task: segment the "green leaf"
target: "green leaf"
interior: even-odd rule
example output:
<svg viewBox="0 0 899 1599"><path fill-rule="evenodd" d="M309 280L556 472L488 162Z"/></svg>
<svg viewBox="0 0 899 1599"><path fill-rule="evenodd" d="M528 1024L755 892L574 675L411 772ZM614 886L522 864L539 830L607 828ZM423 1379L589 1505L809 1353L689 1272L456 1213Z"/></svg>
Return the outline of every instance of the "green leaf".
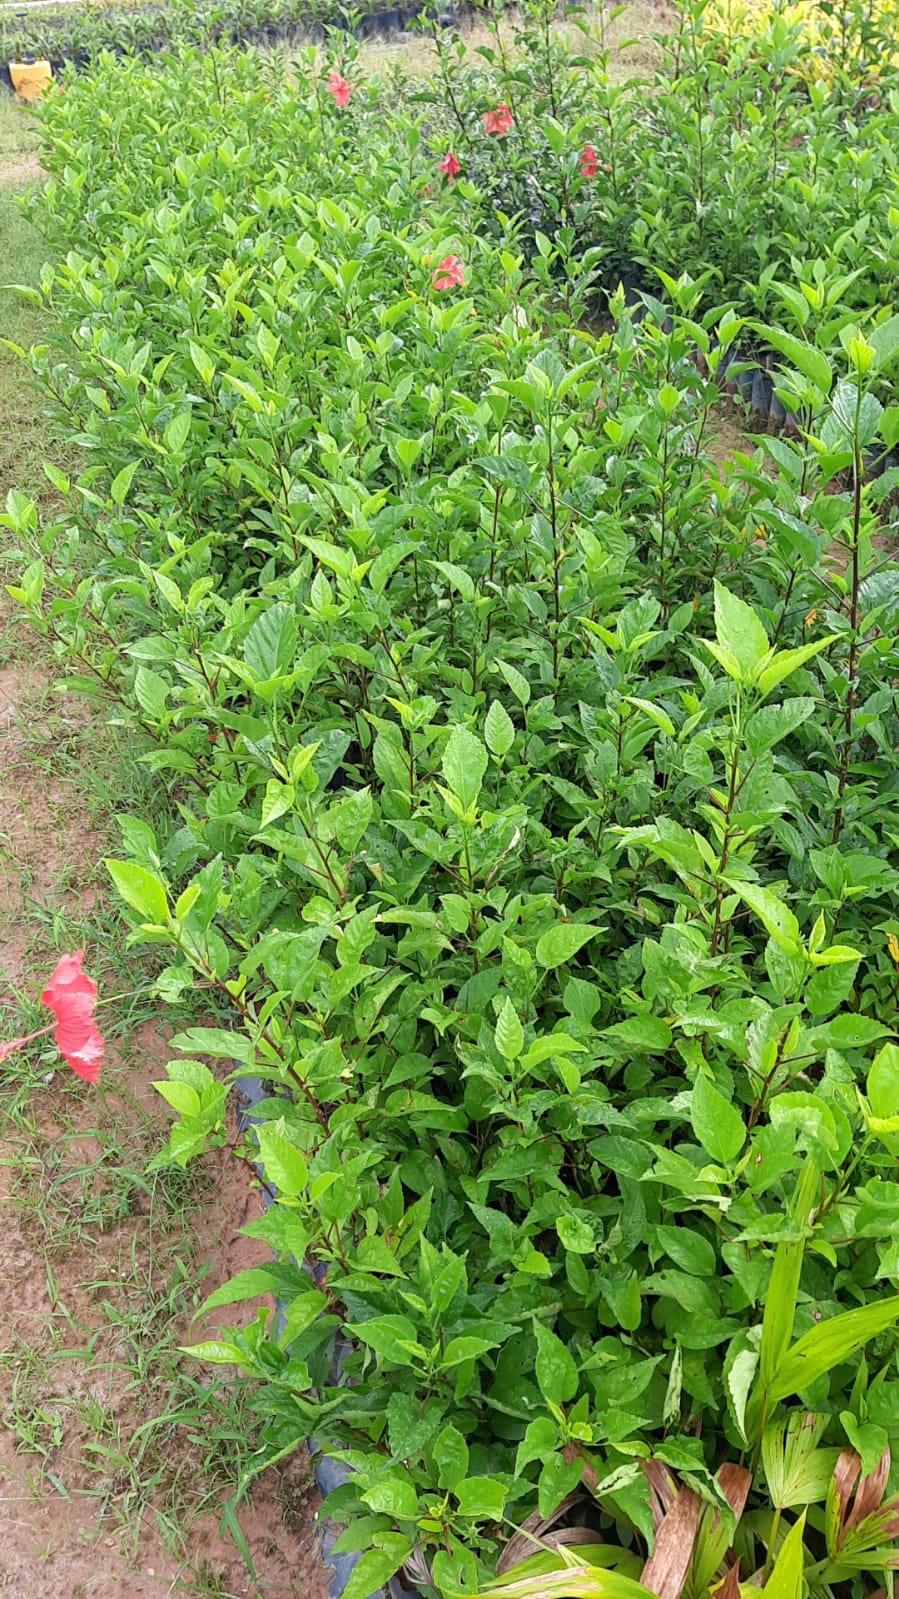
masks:
<svg viewBox="0 0 899 1599"><path fill-rule="evenodd" d="M807 1149L820 1166L827 1168L833 1164L832 1156L838 1151L838 1140L833 1112L828 1104L811 1093L799 1092L785 1092L775 1096L771 1101L770 1109L771 1125L776 1128L786 1124L792 1126L800 1136L798 1148Z"/></svg>
<svg viewBox="0 0 899 1599"><path fill-rule="evenodd" d="M877 358L877 368L882 368L899 350L899 314L895 314L874 327L866 330L867 341L875 351Z"/></svg>
<svg viewBox="0 0 899 1599"><path fill-rule="evenodd" d="M342 1599L371 1599L371 1595L381 1590L406 1561L412 1550L413 1546L409 1539L397 1534L387 1535L381 1534L380 1539L382 1547L364 1552L351 1573L343 1592Z"/></svg>
<svg viewBox="0 0 899 1599"><path fill-rule="evenodd" d="M672 738L676 736L676 728L669 715L662 708L647 700L636 696L627 695L623 697L626 702L641 710L663 733Z"/></svg>
<svg viewBox="0 0 899 1599"><path fill-rule="evenodd" d="M736 1355L727 1373L727 1385L737 1425L744 1443L748 1443L746 1431L746 1411L748 1399L759 1363L759 1357L757 1351L744 1349Z"/></svg>
<svg viewBox="0 0 899 1599"><path fill-rule="evenodd" d="M851 1049L860 1048L889 1036L892 1030L869 1016L844 1011L822 1026L817 1026L810 1030L810 1036L819 1048Z"/></svg>
<svg viewBox="0 0 899 1599"><path fill-rule="evenodd" d="M618 1326L628 1332L634 1332L639 1327L642 1313L642 1298L640 1281L635 1270L627 1271L620 1268L603 1275L600 1280L602 1293L608 1304Z"/></svg>
<svg viewBox="0 0 899 1599"><path fill-rule="evenodd" d="M716 635L719 647L737 664L739 680L747 684L752 682L757 668L768 652L769 642L763 625L749 605L716 581L714 586Z"/></svg>
<svg viewBox="0 0 899 1599"><path fill-rule="evenodd" d="M595 1253L597 1241L593 1231L589 1225L578 1216L569 1214L562 1214L556 1218L556 1231L563 1248L577 1254L587 1255Z"/></svg>
<svg viewBox="0 0 899 1599"><path fill-rule="evenodd" d="M655 1231L656 1242L679 1267L690 1274L711 1279L715 1274L717 1267L717 1256L714 1246L701 1233L687 1226L679 1227L661 1224Z"/></svg>
<svg viewBox="0 0 899 1599"><path fill-rule="evenodd" d="M492 1477L473 1477L464 1479L457 1483L453 1491L457 1499L459 1514L483 1521L493 1522L501 1520L505 1503L506 1489L504 1485Z"/></svg>
<svg viewBox="0 0 899 1599"><path fill-rule="evenodd" d="M784 356L787 362L818 389L823 396L829 395L832 379L831 369L825 354L778 328L773 328L757 323L752 324L779 353Z"/></svg>
<svg viewBox="0 0 899 1599"><path fill-rule="evenodd" d="M603 930L600 926L571 923L559 923L538 938L535 954L538 964L547 969L555 968L569 960L588 942Z"/></svg>
<svg viewBox="0 0 899 1599"><path fill-rule="evenodd" d="M302 1335L322 1314L327 1307L327 1298L318 1290L309 1290L292 1297L283 1310L283 1321L279 1333L279 1346L283 1349L289 1349L291 1343Z"/></svg>
<svg viewBox="0 0 899 1599"><path fill-rule="evenodd" d="M673 1039L672 1029L663 1018L644 1013L627 1018L604 1029L602 1036L615 1042L618 1046L627 1051L653 1054L666 1052L671 1046Z"/></svg>
<svg viewBox="0 0 899 1599"><path fill-rule="evenodd" d="M342 799L335 808L333 815L336 836L341 849L350 855L356 851L370 823L373 812L373 803L371 789L367 787Z"/></svg>
<svg viewBox="0 0 899 1599"><path fill-rule="evenodd" d="M159 720L166 714L167 700L172 687L165 678L143 666L139 666L135 674L134 685L134 694L141 709L154 720Z"/></svg>
<svg viewBox="0 0 899 1599"><path fill-rule="evenodd" d="M766 696L773 689L808 661L835 642L835 636L828 636L809 644L791 649L776 652L772 657L770 662L759 674L756 686L761 696Z"/></svg>
<svg viewBox="0 0 899 1599"><path fill-rule="evenodd" d="M899 1115L899 1046L889 1043L879 1050L868 1072L866 1087L867 1098L873 1117L878 1121L890 1121ZM899 1153L899 1134L878 1131L881 1142L893 1153Z"/></svg>
<svg viewBox="0 0 899 1599"><path fill-rule="evenodd" d="M865 1344L899 1320L899 1295L839 1315L817 1325L804 1334L777 1365L769 1390L769 1402L773 1403L804 1391L820 1377L859 1351Z"/></svg>
<svg viewBox="0 0 899 1599"><path fill-rule="evenodd" d="M180 1352L194 1357L206 1363L228 1365L241 1365L244 1359L244 1352L237 1346L220 1340L209 1340L187 1346L178 1346Z"/></svg>
<svg viewBox="0 0 899 1599"><path fill-rule="evenodd" d="M840 1420L850 1444L857 1452L861 1461L861 1476L866 1476L875 1471L885 1451L889 1449L889 1435L885 1429L873 1423L859 1423L850 1411L841 1411Z"/></svg>
<svg viewBox="0 0 899 1599"><path fill-rule="evenodd" d="M468 1469L469 1457L468 1447L463 1436L454 1425L449 1424L440 1432L433 1445L432 1456L438 1475L438 1486L443 1490L453 1490L465 1477Z"/></svg>
<svg viewBox="0 0 899 1599"><path fill-rule="evenodd" d="M263 1123L254 1128L265 1178L286 1198L295 1199L305 1190L308 1180L308 1168L303 1154L279 1129L279 1124Z"/></svg>
<svg viewBox="0 0 899 1599"><path fill-rule="evenodd" d="M409 1477L392 1472L378 1477L375 1483L361 1494L363 1500L375 1513L388 1515L399 1521L415 1519L418 1513L418 1498L414 1487Z"/></svg>
<svg viewBox="0 0 899 1599"><path fill-rule="evenodd" d="M122 507L128 494L132 481L140 462L135 461L128 464L117 473L110 487L110 495L116 507Z"/></svg>
<svg viewBox="0 0 899 1599"><path fill-rule="evenodd" d="M509 663L501 659L497 659L495 665L502 675L511 691L522 706L526 706L529 702L531 695L530 684L521 672Z"/></svg>
<svg viewBox="0 0 899 1599"><path fill-rule="evenodd" d="M157 926L168 926L169 916L165 885L157 876L141 866L131 863L106 859L104 863L121 898L143 918L144 922Z"/></svg>
<svg viewBox="0 0 899 1599"><path fill-rule="evenodd" d="M587 1572L571 1571L568 1579L564 1575L567 1564L560 1555L532 1556L508 1569L503 1578L490 1584L477 1599L528 1599L528 1594L566 1599L573 1594L579 1599L654 1599L653 1592L632 1578L614 1569L605 1569L608 1556L604 1546L586 1544L578 1548L588 1567ZM642 1500L638 1489L631 1498L626 1492L634 1482L640 1467L630 1464L618 1468L599 1482L597 1495L617 1494L619 1503L623 1498L628 1505L628 1519ZM543 1579L555 1572L563 1574L549 1586ZM463 1599L461 1593L453 1599Z"/></svg>
<svg viewBox="0 0 899 1599"><path fill-rule="evenodd" d="M719 1164L727 1165L734 1161L742 1149L746 1138L746 1130L742 1117L733 1105L729 1103L707 1078L699 1076L694 1085L691 1098L691 1122L695 1135L706 1152Z"/></svg>
<svg viewBox="0 0 899 1599"><path fill-rule="evenodd" d="M485 736L487 745L492 754L498 757L504 756L513 745L515 737L515 729L512 721L505 709L499 701L493 700L489 708L485 723Z"/></svg>
<svg viewBox="0 0 899 1599"><path fill-rule="evenodd" d="M442 560L433 560L430 564L442 574L452 588L459 592L466 600L473 601L475 597L475 587L471 574L457 564Z"/></svg>
<svg viewBox="0 0 899 1599"><path fill-rule="evenodd" d="M553 1059L558 1060L571 1054L584 1052L587 1048L584 1044L564 1034L554 1033L533 1040L521 1058L521 1068L528 1073L547 1060Z"/></svg>
<svg viewBox="0 0 899 1599"><path fill-rule="evenodd" d="M556 1422L548 1416L539 1416L529 1423L523 1440L518 1446L515 1462L515 1476L520 1477L525 1467L536 1460L545 1460L556 1451L558 1440L558 1427Z"/></svg>
<svg viewBox="0 0 899 1599"><path fill-rule="evenodd" d="M568 1494L574 1491L582 1477L585 1463L582 1458L576 1457L570 1462L566 1461L561 1454L553 1453L545 1462L538 1480L538 1514L543 1518L548 1518Z"/></svg>
<svg viewBox="0 0 899 1599"><path fill-rule="evenodd" d="M267 976L276 987L287 992L295 1002L306 1002L314 990L320 949L328 930L323 927L311 927L299 932L274 930L258 940L250 956L242 965L241 970L247 974L261 964Z"/></svg>
<svg viewBox="0 0 899 1599"><path fill-rule="evenodd" d="M196 1118L201 1114L201 1106L200 1097L195 1088L183 1081L154 1081L152 1085L163 1099L181 1115Z"/></svg>
<svg viewBox="0 0 899 1599"><path fill-rule="evenodd" d="M252 625L244 642L243 657L246 664L260 682L267 682L290 673L294 666L297 648L297 624L294 608L282 603L273 606L261 614Z"/></svg>
<svg viewBox="0 0 899 1599"><path fill-rule="evenodd" d="M261 805L259 823L260 832L291 810L295 801L295 790L293 784L286 784L277 779L271 779L267 782Z"/></svg>
<svg viewBox="0 0 899 1599"><path fill-rule="evenodd" d="M415 1326L409 1318L402 1315L385 1315L348 1326L347 1331L355 1338L365 1343L388 1362L400 1366L410 1366L416 1358L424 1359L425 1351L417 1341Z"/></svg>
<svg viewBox="0 0 899 1599"><path fill-rule="evenodd" d="M770 890L759 884L727 879L728 887L746 902L760 919L769 935L786 955L792 957L801 955L802 951L798 921L790 909Z"/></svg>
<svg viewBox="0 0 899 1599"><path fill-rule="evenodd" d="M839 1453L837 1448L824 1449L816 1447L829 1418L822 1416L811 1417L799 1408L767 1425L762 1436L761 1452L768 1491L773 1505L780 1509L824 1502Z"/></svg>
<svg viewBox="0 0 899 1599"><path fill-rule="evenodd" d="M540 1321L534 1321L534 1333L537 1345L535 1368L538 1386L543 1397L552 1404L560 1405L574 1398L578 1388L578 1373L574 1359L560 1339Z"/></svg>
<svg viewBox="0 0 899 1599"><path fill-rule="evenodd" d="M179 586L170 576L154 567L152 573L152 580L174 612L180 615L184 609L184 603Z"/></svg>
<svg viewBox="0 0 899 1599"><path fill-rule="evenodd" d="M858 965L858 959L847 960L835 965L827 964L815 972L804 988L803 997L807 1009L813 1017L824 1016L833 1011L848 998L854 986Z"/></svg>
<svg viewBox="0 0 899 1599"><path fill-rule="evenodd" d="M372 563L367 574L367 579L374 592L379 595L383 593L393 572L418 546L410 542L394 544L381 552Z"/></svg>
<svg viewBox="0 0 899 1599"><path fill-rule="evenodd" d="M751 714L746 725L745 734L747 751L753 760L798 729L815 711L815 701L809 697L791 699L777 705L761 707Z"/></svg>
<svg viewBox="0 0 899 1599"><path fill-rule="evenodd" d="M203 382L209 385L215 374L216 368L215 363L211 356L196 343L192 340L188 340L188 348L191 360L198 374Z"/></svg>
<svg viewBox="0 0 899 1599"><path fill-rule="evenodd" d="M454 1337L446 1344L441 1361L441 1369L448 1369L469 1360L476 1360L489 1351L497 1346L498 1339L491 1337L480 1337L474 1333Z"/></svg>
<svg viewBox="0 0 899 1599"><path fill-rule="evenodd" d="M462 805L463 811L467 812L476 804L488 762L487 751L479 739L466 727L458 725L452 731L443 752L442 771L448 787Z"/></svg>
<svg viewBox="0 0 899 1599"><path fill-rule="evenodd" d="M261 1295L270 1295L277 1291L278 1283L278 1273L271 1268L263 1266L240 1271L206 1298L196 1315L204 1314L218 1308ZM324 1295L318 1295L320 1306L324 1306L326 1302Z"/></svg>
<svg viewBox="0 0 899 1599"><path fill-rule="evenodd" d="M523 1028L508 996L504 1001L494 1030L494 1041L499 1052L505 1060L512 1062L519 1058L522 1052L524 1041Z"/></svg>
<svg viewBox="0 0 899 1599"><path fill-rule="evenodd" d="M192 411L188 409L173 416L165 428L163 437L166 449L171 453L178 453L182 451L186 443L191 429Z"/></svg>

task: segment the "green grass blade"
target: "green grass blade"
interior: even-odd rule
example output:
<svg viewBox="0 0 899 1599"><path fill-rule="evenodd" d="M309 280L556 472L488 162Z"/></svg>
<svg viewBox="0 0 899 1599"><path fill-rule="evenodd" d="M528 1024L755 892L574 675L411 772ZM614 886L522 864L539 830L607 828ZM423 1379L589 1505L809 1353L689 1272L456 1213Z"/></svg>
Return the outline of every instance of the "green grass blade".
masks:
<svg viewBox="0 0 899 1599"><path fill-rule="evenodd" d="M793 1213L804 1234L798 1240L781 1243L777 1249L765 1303L760 1350L759 1382L762 1393L767 1392L788 1349L793 1328L798 1291L805 1246L804 1231L812 1205L819 1177L818 1169L809 1160L801 1173L794 1198Z"/></svg>
<svg viewBox="0 0 899 1599"><path fill-rule="evenodd" d="M763 1590L763 1599L801 1599L803 1586L804 1560L803 1538L805 1519L804 1514L789 1530L778 1554L770 1576Z"/></svg>
<svg viewBox="0 0 899 1599"><path fill-rule="evenodd" d="M894 1296L884 1301L847 1312L815 1327L801 1337L785 1357L780 1361L768 1390L769 1403L774 1403L792 1394L804 1391L821 1376L860 1350L864 1344L899 1320L899 1296Z"/></svg>

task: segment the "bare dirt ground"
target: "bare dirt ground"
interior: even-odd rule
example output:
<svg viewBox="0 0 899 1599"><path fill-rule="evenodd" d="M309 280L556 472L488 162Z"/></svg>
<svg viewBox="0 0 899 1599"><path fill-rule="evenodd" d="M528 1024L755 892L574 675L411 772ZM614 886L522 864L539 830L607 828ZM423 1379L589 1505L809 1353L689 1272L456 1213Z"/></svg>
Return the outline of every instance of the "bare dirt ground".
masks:
<svg viewBox="0 0 899 1599"><path fill-rule="evenodd" d="M287 1472L263 1474L237 1515L256 1571L252 1580L233 1542L217 1533L220 1506L232 1494L247 1452L235 1440L243 1410L227 1401L207 1410L208 1385L231 1381L177 1354L177 1345L218 1331L188 1319L203 1297L237 1270L265 1259L265 1248L236 1236L259 1204L242 1168L219 1152L207 1158L196 1178L146 1179L144 1166L165 1138L165 1114L152 1088L166 1055L165 1026L145 1018L108 1048L101 1093L71 1076L52 1051L11 1057L0 1069L0 1280L6 1285L0 1330L0 1586L22 1599L156 1599L162 1594L230 1599L320 1599L325 1585L314 1529L315 1498L304 1455ZM21 1030L17 995L33 997L61 947L83 942L103 993L128 982L128 960L111 961L104 937L109 921L95 863L111 841L95 806L77 804L78 781L103 734L88 709L50 694L42 666L0 648L0 1038ZM141 982L136 956L130 979Z"/></svg>
<svg viewBox="0 0 899 1599"><path fill-rule="evenodd" d="M75 1078L52 1049L33 1045L0 1064L0 1217L0 1594L43 1599L324 1599L325 1579L315 1529L316 1499L305 1454L257 1479L236 1513L254 1573L218 1521L250 1458L246 1388L178 1353L178 1345L214 1335L229 1313L190 1323L204 1297L237 1270L265 1259L265 1248L237 1236L259 1204L245 1168L217 1151L193 1173L146 1176L146 1164L165 1140L167 1113L150 1085L163 1066L170 1025L140 994L102 1012L108 1048L99 1090ZM114 813L127 810L141 790L132 754L108 727L105 711L54 689L54 664L43 644L12 626L9 605L0 600L0 1040L45 1025L39 991L60 953L82 946L103 996L141 987L142 969L107 901L101 856L116 852ZM11 356L0 353L0 505L12 485L40 495L42 458L57 459L38 396L23 382ZM0 133L0 280L28 281L37 245L14 215L9 196L39 174L25 124L7 109ZM5 297L0 302L0 335L27 344L42 332ZM16 577L0 532L0 586Z"/></svg>

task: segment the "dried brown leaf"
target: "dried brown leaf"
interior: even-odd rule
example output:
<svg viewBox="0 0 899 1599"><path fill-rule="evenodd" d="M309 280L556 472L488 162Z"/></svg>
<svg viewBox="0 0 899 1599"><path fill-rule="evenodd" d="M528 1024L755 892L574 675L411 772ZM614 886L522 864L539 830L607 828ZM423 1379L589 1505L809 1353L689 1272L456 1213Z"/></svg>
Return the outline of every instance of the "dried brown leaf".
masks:
<svg viewBox="0 0 899 1599"><path fill-rule="evenodd" d="M654 1552L643 1568L640 1582L660 1599L679 1599L692 1556L702 1504L698 1496L688 1489L682 1487L656 1532Z"/></svg>
<svg viewBox="0 0 899 1599"><path fill-rule="evenodd" d="M566 1496L549 1517L544 1518L536 1511L529 1516L505 1546L497 1563L497 1576L501 1575L525 1559L537 1552L536 1540L544 1547L552 1549L562 1542L597 1542L595 1534L581 1528L563 1528L557 1534L551 1531L584 1496L576 1492ZM578 1535L582 1532L587 1535L583 1538Z"/></svg>
<svg viewBox="0 0 899 1599"><path fill-rule="evenodd" d="M884 1451L874 1471L862 1478L857 1487L853 1507L843 1523L845 1532L868 1517L880 1506L889 1473L891 1461L889 1446Z"/></svg>
<svg viewBox="0 0 899 1599"><path fill-rule="evenodd" d="M721 1466L716 1475L717 1482L734 1515L735 1522L739 1521L745 1507L752 1481L750 1471L736 1464L728 1462Z"/></svg>
<svg viewBox="0 0 899 1599"><path fill-rule="evenodd" d="M650 1493L650 1508L654 1530L657 1532L665 1516L677 1498L677 1485L669 1469L661 1462L651 1459L642 1461L642 1468L648 1484Z"/></svg>
<svg viewBox="0 0 899 1599"><path fill-rule="evenodd" d="M739 1557L733 1564L729 1567L723 1579L713 1591L716 1599L739 1599L740 1590L739 1571Z"/></svg>
<svg viewBox="0 0 899 1599"><path fill-rule="evenodd" d="M860 1472L861 1464L860 1457L853 1449L844 1449L839 1456L833 1474L833 1486L837 1497L838 1507L839 1539L841 1542L852 1493Z"/></svg>

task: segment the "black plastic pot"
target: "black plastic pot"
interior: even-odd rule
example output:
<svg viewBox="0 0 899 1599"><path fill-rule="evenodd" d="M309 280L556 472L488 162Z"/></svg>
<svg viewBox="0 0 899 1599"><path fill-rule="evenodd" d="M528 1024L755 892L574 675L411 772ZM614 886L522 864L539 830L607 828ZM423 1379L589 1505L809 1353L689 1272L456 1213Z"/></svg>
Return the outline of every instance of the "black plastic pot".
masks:
<svg viewBox="0 0 899 1599"><path fill-rule="evenodd" d="M866 473L869 477L878 477L888 471L895 470L899 462L899 458L891 451L885 448L870 447L863 450L863 460Z"/></svg>
<svg viewBox="0 0 899 1599"><path fill-rule="evenodd" d="M331 1522L323 1522L321 1532L323 1564L332 1568L333 1574L327 1590L327 1599L341 1599L361 1554L333 1554L333 1546L342 1528ZM252 1077L242 1077L237 1082L239 1127L243 1131L253 1128L259 1121L253 1110L271 1092L260 1080ZM313 1458L313 1472L316 1485L322 1499L349 1480L349 1474L339 1461L315 1455L315 1441L310 1439L309 1448ZM407 1584L402 1575L397 1575L367 1599L422 1599L419 1590ZM267 1209L274 1197L263 1181L261 1189L263 1207ZM343 1361L339 1351L335 1361L338 1375ZM276 1311L279 1321L283 1315L283 1308L276 1301Z"/></svg>
<svg viewBox="0 0 899 1599"><path fill-rule="evenodd" d="M773 386L769 375L763 368L756 368L754 373L750 399L751 407L755 415L766 420L768 419L770 400Z"/></svg>
<svg viewBox="0 0 899 1599"><path fill-rule="evenodd" d="M779 427L783 426L787 418L787 413L782 401L779 398L776 393L772 390L771 400L769 410L769 416L772 422Z"/></svg>
<svg viewBox="0 0 899 1599"><path fill-rule="evenodd" d="M0 89L12 93L13 91L8 63L2 63L0 66Z"/></svg>

